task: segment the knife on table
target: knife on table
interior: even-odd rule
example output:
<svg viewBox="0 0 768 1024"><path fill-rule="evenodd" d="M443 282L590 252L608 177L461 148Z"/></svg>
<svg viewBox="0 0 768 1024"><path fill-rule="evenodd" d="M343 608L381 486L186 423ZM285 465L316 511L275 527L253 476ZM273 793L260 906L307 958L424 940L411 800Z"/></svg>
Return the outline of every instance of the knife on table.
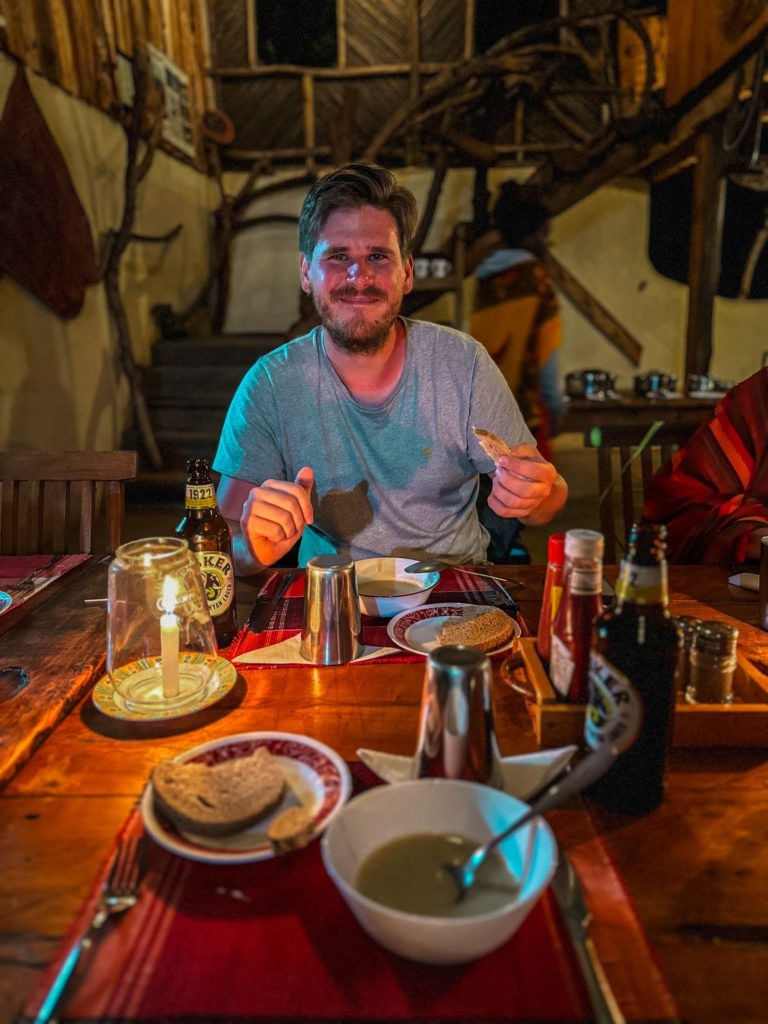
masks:
<svg viewBox="0 0 768 1024"><path fill-rule="evenodd" d="M247 624L247 628L251 633L258 634L266 628L281 598L298 574L299 569L293 569L283 574L275 590L270 596L260 597L255 600L251 610Z"/></svg>
<svg viewBox="0 0 768 1024"><path fill-rule="evenodd" d="M571 862L561 850L557 869L552 881L552 888L574 948L582 975L584 979L593 1011L595 1024L626 1024L626 1020L619 1007L588 933L588 927L592 916L586 904L582 888Z"/></svg>

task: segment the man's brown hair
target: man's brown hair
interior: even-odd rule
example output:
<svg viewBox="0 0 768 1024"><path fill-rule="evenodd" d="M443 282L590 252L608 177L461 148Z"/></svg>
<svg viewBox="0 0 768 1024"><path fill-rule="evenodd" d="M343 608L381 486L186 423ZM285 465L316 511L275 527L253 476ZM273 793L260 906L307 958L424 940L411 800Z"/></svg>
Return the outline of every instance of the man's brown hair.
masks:
<svg viewBox="0 0 768 1024"><path fill-rule="evenodd" d="M301 254L309 260L328 216L335 210L371 206L387 211L395 221L401 258L405 261L410 255L418 217L417 202L409 189L399 183L389 170L379 166L361 163L351 163L318 180L310 189L303 203L299 219L299 241Z"/></svg>

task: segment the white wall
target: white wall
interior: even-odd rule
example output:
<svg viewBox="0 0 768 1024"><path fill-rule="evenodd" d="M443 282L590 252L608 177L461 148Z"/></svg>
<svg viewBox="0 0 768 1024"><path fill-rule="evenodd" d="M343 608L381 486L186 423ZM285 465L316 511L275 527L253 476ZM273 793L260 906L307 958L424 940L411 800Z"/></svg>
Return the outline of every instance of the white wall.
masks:
<svg viewBox="0 0 768 1024"><path fill-rule="evenodd" d="M0 277L0 448L22 450L107 449L120 446L122 433L131 415L129 392L121 371L114 332L101 282L87 287L83 309L75 319L63 320L7 275ZM139 364L148 364L157 331L148 311L154 303L166 303L178 310L185 308L208 276L211 212L218 201L209 178L164 152L156 152L150 172L139 188L134 232L159 236L181 223L184 229L174 241L162 244L131 243L121 263L122 292L131 329L134 357ZM117 227L122 216L125 134L109 117L31 72L27 78L40 110L63 155L73 183L90 224L97 253L104 233ZM0 107L1 111L18 65L0 53ZM51 260L66 260L67 252L50 253Z"/></svg>

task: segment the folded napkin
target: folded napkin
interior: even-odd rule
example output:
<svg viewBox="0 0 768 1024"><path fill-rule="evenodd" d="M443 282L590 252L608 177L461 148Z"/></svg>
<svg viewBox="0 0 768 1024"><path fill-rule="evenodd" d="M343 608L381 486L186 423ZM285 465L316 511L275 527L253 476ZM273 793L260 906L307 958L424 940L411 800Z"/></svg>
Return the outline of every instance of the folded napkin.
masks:
<svg viewBox="0 0 768 1024"><path fill-rule="evenodd" d="M511 795L523 800L559 773L570 761L578 749L575 744L555 749L537 751L529 754L500 757L499 765L503 783L502 789ZM356 751L361 761L382 781L393 784L413 779L413 757L393 754L361 748Z"/></svg>
<svg viewBox="0 0 768 1024"><path fill-rule="evenodd" d="M729 577L728 582L732 585L755 592L759 592L759 575L755 573L744 572Z"/></svg>
<svg viewBox="0 0 768 1024"><path fill-rule="evenodd" d="M271 665L294 664L309 664L300 654L301 634L297 633L287 639L266 647L251 649L230 659L237 665L251 665L266 664ZM352 663L356 663L382 657L389 654L396 654L400 652L400 648L369 646L362 646L361 651Z"/></svg>
<svg viewBox="0 0 768 1024"><path fill-rule="evenodd" d="M319 1021L408 1021L414 1024L507 1024L511 1021L585 1022L593 1019L577 963L557 906L548 890L514 936L496 952L463 966L428 966L412 963L387 952L363 932L325 872L317 840L299 852L256 863L223 866L183 860L150 843L148 868L137 907L114 919L85 957L67 1000L66 1017L84 1024L108 1020L113 1024L202 1020L238 1024L245 1020L267 1024L307 1024ZM561 823L572 838L569 853L585 885L594 918L592 934L627 1019L665 1021L679 1016L615 867L584 810L563 810L552 814L556 834ZM106 862L73 928L25 1009L25 1019L35 1019L56 968L91 917L109 867ZM363 766L352 767L358 790L375 781ZM123 830L142 831L141 818L133 811Z"/></svg>

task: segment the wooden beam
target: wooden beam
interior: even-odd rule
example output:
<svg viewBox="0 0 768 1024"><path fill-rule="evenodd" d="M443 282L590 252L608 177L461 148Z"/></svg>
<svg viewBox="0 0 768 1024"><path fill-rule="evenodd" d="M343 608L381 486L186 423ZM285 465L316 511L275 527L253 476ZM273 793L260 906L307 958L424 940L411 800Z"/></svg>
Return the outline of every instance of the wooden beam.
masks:
<svg viewBox="0 0 768 1024"><path fill-rule="evenodd" d="M616 348L635 366L639 365L642 353L642 346L619 322L549 251L544 257L544 261L554 283L592 324Z"/></svg>
<svg viewBox="0 0 768 1024"><path fill-rule="evenodd" d="M685 374L708 374L711 360L714 301L719 282L725 198L721 139L722 131L708 126L701 131L695 142L696 163L694 168L688 277L689 293L688 317L686 335Z"/></svg>

